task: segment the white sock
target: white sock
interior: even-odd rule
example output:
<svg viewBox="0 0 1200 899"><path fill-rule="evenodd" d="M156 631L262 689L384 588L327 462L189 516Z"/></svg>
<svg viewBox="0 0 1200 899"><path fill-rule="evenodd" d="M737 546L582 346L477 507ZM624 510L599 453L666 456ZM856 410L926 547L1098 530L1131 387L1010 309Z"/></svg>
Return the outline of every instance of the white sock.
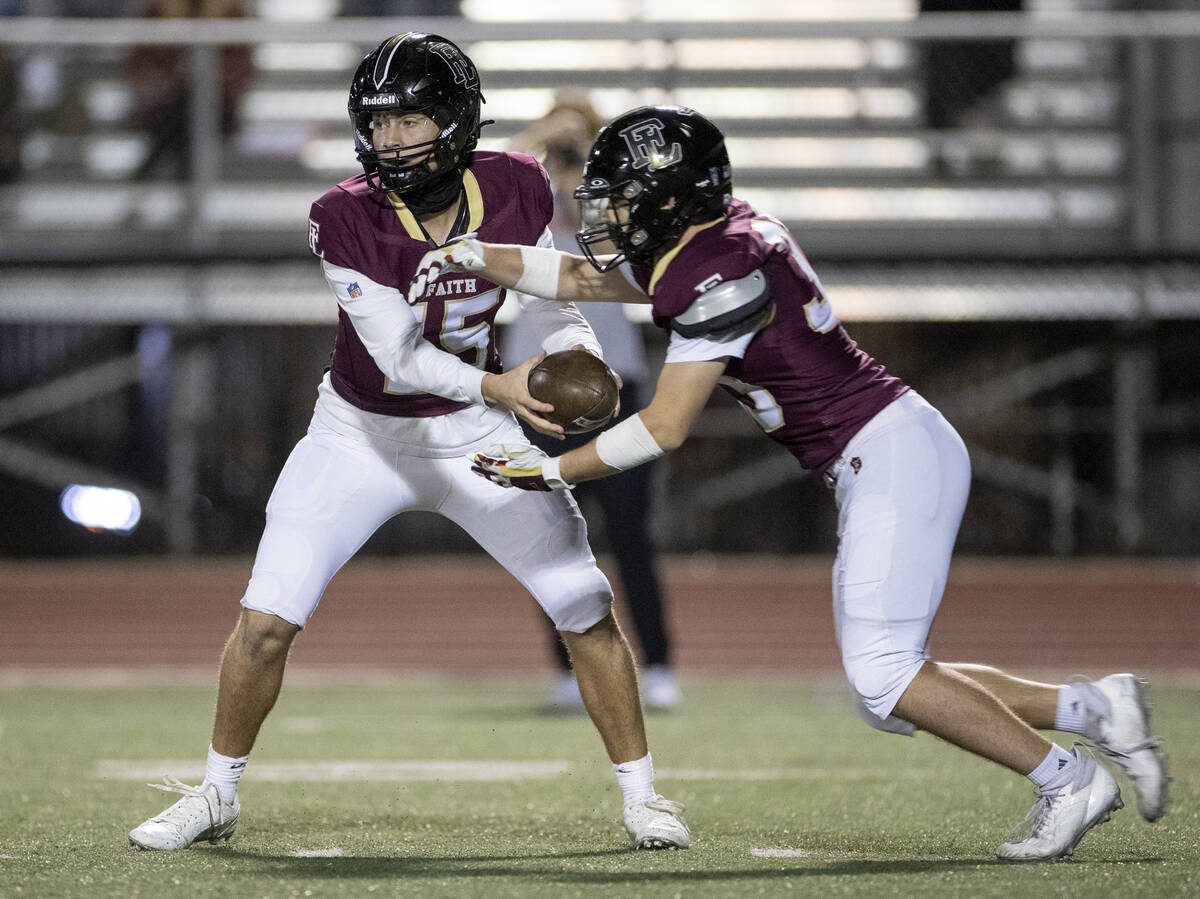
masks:
<svg viewBox="0 0 1200 899"><path fill-rule="evenodd" d="M237 758L232 758L219 753L210 745L208 752L205 781L216 786L223 802L230 802L236 793L237 784L244 772L248 761L248 756Z"/></svg>
<svg viewBox="0 0 1200 899"><path fill-rule="evenodd" d="M1055 723L1055 730L1080 734L1090 737L1096 736L1088 732L1088 711L1092 712L1093 719L1106 719L1111 716L1111 706L1106 697L1092 684L1085 682L1077 682L1064 685L1059 688Z"/></svg>
<svg viewBox="0 0 1200 899"><path fill-rule="evenodd" d="M1044 760L1031 772L1027 776L1038 788L1043 787L1058 776L1065 768L1074 763L1074 756L1056 744L1052 744L1050 751Z"/></svg>
<svg viewBox="0 0 1200 899"><path fill-rule="evenodd" d="M654 795L653 783L654 775L652 757L648 752L643 758L633 761L612 765L618 782L623 792L623 803L627 804L633 801L649 798Z"/></svg>
<svg viewBox="0 0 1200 899"><path fill-rule="evenodd" d="M1067 684L1060 687L1058 693L1055 729L1061 731L1072 733L1078 733L1082 731L1086 715L1086 703L1083 697L1073 684Z"/></svg>

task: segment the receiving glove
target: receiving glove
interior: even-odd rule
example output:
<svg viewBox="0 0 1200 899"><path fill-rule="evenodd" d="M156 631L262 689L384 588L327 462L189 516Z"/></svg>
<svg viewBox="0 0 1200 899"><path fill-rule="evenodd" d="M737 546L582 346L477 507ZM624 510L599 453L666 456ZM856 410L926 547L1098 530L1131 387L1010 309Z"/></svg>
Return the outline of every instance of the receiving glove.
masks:
<svg viewBox="0 0 1200 899"><path fill-rule="evenodd" d="M552 490L573 489L559 476L559 457L549 457L541 450L528 444L492 444L468 457L474 472L501 487L514 487L522 490L547 492Z"/></svg>
<svg viewBox="0 0 1200 899"><path fill-rule="evenodd" d="M467 234L448 244L427 252L419 263L408 291L407 302L412 306L424 297L429 285L441 275L461 271L478 271L484 267L483 248L479 241L475 240L473 234Z"/></svg>

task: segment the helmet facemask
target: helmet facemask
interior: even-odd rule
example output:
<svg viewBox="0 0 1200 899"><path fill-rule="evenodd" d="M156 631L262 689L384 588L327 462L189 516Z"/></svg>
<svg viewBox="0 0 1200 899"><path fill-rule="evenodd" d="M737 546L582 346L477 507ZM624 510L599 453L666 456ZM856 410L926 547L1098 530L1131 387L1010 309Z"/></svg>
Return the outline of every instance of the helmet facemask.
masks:
<svg viewBox="0 0 1200 899"><path fill-rule="evenodd" d="M583 255L600 272L610 271L626 259L635 262L649 261L651 254L660 241L650 246L650 233L633 220L637 211L637 198L644 193L644 186L638 181L629 181L612 188L600 179L592 179L592 183L578 187L574 195L579 202L581 227L576 236ZM601 262L600 256L614 254L611 258Z"/></svg>
<svg viewBox="0 0 1200 899"><path fill-rule="evenodd" d="M395 192L400 196L418 194L439 176L457 178L466 164L467 153L459 146L463 141L454 139L460 130L449 109L410 109L389 108L363 111L353 115L356 155L363 168L372 189ZM374 146L371 123L380 113L399 115L418 113L428 116L440 130L434 139L403 147L379 149ZM473 122L478 123L477 111Z"/></svg>

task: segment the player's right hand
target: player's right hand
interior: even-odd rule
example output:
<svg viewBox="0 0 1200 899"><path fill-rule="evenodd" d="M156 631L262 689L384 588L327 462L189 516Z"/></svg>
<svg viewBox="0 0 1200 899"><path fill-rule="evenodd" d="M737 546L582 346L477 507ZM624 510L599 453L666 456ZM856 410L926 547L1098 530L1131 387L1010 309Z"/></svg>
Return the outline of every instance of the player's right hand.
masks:
<svg viewBox="0 0 1200 899"><path fill-rule="evenodd" d="M481 389L485 402L506 406L539 433L558 439L565 439L564 427L543 417L540 413L553 411L554 405L535 399L528 391L528 377L530 370L546 357L546 353L542 351L519 366L502 374L484 374Z"/></svg>
<svg viewBox="0 0 1200 899"><path fill-rule="evenodd" d="M492 444L468 456L473 472L501 487L544 492L573 489L558 476L557 459L552 460L539 448L526 444Z"/></svg>
<svg viewBox="0 0 1200 899"><path fill-rule="evenodd" d="M410 286L407 297L408 305L414 305L423 298L430 284L443 274L461 271L478 271L484 267L484 253L482 245L475 239L473 233L461 237L450 243L427 252L419 263Z"/></svg>

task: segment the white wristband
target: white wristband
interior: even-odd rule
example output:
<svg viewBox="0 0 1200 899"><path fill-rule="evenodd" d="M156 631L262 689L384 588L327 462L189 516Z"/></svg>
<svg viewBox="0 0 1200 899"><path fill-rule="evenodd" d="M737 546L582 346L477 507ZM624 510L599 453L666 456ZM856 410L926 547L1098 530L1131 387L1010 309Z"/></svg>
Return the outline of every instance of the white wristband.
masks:
<svg viewBox="0 0 1200 899"><path fill-rule="evenodd" d="M546 458L542 465L542 476L547 486L555 490L564 489L573 489L574 485L569 484L562 479L560 471L561 457L556 456Z"/></svg>
<svg viewBox="0 0 1200 899"><path fill-rule="evenodd" d="M550 248L527 246L521 246L520 250L523 266L523 274L513 287L517 291L548 299L557 299L559 278L562 255L559 251Z"/></svg>
<svg viewBox="0 0 1200 899"><path fill-rule="evenodd" d="M596 440L596 450L602 462L609 467L624 471L662 456L664 452L642 421L639 414L635 414L626 420L603 432Z"/></svg>

